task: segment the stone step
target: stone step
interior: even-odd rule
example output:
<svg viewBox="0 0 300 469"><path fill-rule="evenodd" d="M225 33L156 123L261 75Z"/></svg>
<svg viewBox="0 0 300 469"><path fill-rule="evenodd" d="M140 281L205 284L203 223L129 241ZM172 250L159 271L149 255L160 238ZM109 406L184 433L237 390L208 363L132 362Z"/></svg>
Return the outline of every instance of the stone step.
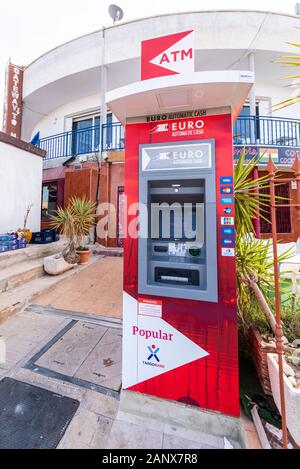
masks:
<svg viewBox="0 0 300 469"><path fill-rule="evenodd" d="M28 305L33 303L34 299L38 297L38 296L51 290L58 284L64 280L73 276L80 272L84 269L89 267L94 262L101 261L97 256L91 258L90 263L86 265L78 266L71 270L60 275L54 277L47 275L28 281L13 289L0 294L0 323L5 321L9 317L18 312Z"/></svg>
<svg viewBox="0 0 300 469"><path fill-rule="evenodd" d="M62 251L66 245L66 240L62 239L55 243L48 244L42 245L29 245L27 248L14 251L4 252L6 253L0 253L0 271L11 266L15 266L20 263L26 261L36 259L40 259L57 253Z"/></svg>
<svg viewBox="0 0 300 469"><path fill-rule="evenodd" d="M24 261L8 267L0 269L0 294L7 291L19 286L24 283L40 277L44 275L43 262L43 258L39 259L36 259Z"/></svg>
<svg viewBox="0 0 300 469"><path fill-rule="evenodd" d="M91 248L94 255L99 255L109 257L123 257L124 253L124 249L122 248L110 248L99 246Z"/></svg>

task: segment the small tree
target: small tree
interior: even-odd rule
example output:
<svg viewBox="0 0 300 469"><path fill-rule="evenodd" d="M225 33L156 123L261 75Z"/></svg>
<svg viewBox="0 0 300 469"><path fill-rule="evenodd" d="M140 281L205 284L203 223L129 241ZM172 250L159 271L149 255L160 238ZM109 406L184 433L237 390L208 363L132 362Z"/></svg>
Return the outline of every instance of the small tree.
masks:
<svg viewBox="0 0 300 469"><path fill-rule="evenodd" d="M76 253L76 249L83 245L84 237L88 235L91 227L92 227L95 221L95 204L84 196L83 198L73 197L66 208L59 207L55 214L51 216L51 226L56 229L59 229L68 241L68 245L63 252L63 256L67 262L74 264L78 262L79 257Z"/></svg>

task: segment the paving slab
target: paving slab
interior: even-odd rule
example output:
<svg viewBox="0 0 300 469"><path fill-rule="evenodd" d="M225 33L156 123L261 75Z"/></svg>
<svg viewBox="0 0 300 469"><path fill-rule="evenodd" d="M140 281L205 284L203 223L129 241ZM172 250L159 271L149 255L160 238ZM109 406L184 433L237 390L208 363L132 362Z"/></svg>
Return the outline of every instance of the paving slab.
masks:
<svg viewBox="0 0 300 469"><path fill-rule="evenodd" d="M116 391L119 391L121 387L122 363L122 357L121 342L119 341L112 344L102 344L102 340L94 349L75 374L76 377Z"/></svg>
<svg viewBox="0 0 300 469"><path fill-rule="evenodd" d="M125 421L115 420L113 423L109 438L105 447L107 449L161 449L163 444L163 433L149 428L145 428Z"/></svg>
<svg viewBox="0 0 300 469"><path fill-rule="evenodd" d="M172 435L165 434L163 437L163 444L162 448L165 449L174 449L179 450L184 449L182 450L195 449L207 449L214 450L212 449L217 449L219 448L215 447L204 444L194 441L189 440L179 437Z"/></svg>
<svg viewBox="0 0 300 469"><path fill-rule="evenodd" d="M107 330L107 331L96 346L89 355L75 374L76 377L114 390L119 391L121 387L122 361L122 342L121 340L122 336L121 331L112 330Z"/></svg>
<svg viewBox="0 0 300 469"><path fill-rule="evenodd" d="M102 394L92 390L86 390L84 397L82 401L82 406L88 410L97 414L113 419L115 418L118 412L119 408L119 400L113 397Z"/></svg>
<svg viewBox="0 0 300 469"><path fill-rule="evenodd" d="M76 372L80 367L90 353L101 339L107 330L106 328L92 324L83 322L78 322L75 326L71 328L69 332L62 336L59 341L52 346L40 359L36 361L36 364L43 367L68 376L74 376Z"/></svg>
<svg viewBox="0 0 300 469"><path fill-rule="evenodd" d="M96 438L102 436L103 438L108 436L113 421L105 417L99 416L85 409L79 409L72 421L66 433L58 446L59 449L84 449L87 447L92 448L92 444L100 444L98 438L98 443Z"/></svg>

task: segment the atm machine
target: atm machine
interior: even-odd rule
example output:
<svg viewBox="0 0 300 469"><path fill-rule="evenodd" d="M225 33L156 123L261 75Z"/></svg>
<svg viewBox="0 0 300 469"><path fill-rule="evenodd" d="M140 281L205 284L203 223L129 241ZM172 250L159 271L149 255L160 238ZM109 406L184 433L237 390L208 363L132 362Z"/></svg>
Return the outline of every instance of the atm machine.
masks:
<svg viewBox="0 0 300 469"><path fill-rule="evenodd" d="M215 153L214 140L195 143L194 141L171 144L140 145L139 192L139 202L147 208L147 219L148 233L140 234L138 251L138 287L139 293L157 296L206 301L217 301L217 291L216 246L216 205L215 182Z"/></svg>
<svg viewBox="0 0 300 469"><path fill-rule="evenodd" d="M232 134L232 118L230 109L223 108L206 116L176 119L128 119L126 127L125 189L127 203L126 236L124 249L123 389L155 396L235 416L239 414L237 319L236 296Z"/></svg>

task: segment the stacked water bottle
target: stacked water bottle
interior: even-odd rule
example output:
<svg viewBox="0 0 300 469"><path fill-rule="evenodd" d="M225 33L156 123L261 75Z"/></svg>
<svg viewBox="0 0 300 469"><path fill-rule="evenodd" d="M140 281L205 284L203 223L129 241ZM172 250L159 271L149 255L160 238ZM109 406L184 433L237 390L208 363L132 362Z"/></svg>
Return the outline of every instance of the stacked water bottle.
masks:
<svg viewBox="0 0 300 469"><path fill-rule="evenodd" d="M0 253L26 248L26 240L23 236L22 233L10 232L12 233L0 234Z"/></svg>

